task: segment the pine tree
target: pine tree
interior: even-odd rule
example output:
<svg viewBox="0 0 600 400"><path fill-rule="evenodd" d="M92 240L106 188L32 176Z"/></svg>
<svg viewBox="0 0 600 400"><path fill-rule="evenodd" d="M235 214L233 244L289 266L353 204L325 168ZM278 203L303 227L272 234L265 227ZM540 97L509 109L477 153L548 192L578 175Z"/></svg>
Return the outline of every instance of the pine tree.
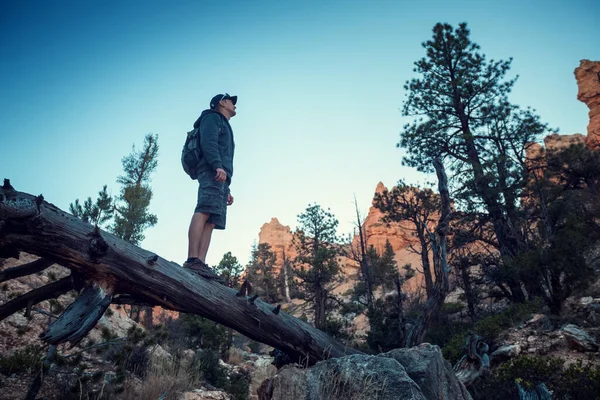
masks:
<svg viewBox="0 0 600 400"><path fill-rule="evenodd" d="M237 257L233 256L231 252L226 252L223 256L221 260L217 266L215 266L215 272L225 279L227 286L232 287L237 287L239 283L240 277L244 270L244 268L238 261Z"/></svg>
<svg viewBox="0 0 600 400"><path fill-rule="evenodd" d="M215 266L215 272L225 279L226 285L234 288L238 286L241 274L244 272L244 268L238 261L237 257L233 256L231 252L226 252L223 256L221 260L217 266ZM223 352L223 353L227 355L233 343L233 330L230 328L225 328L227 337Z"/></svg>
<svg viewBox="0 0 600 400"><path fill-rule="evenodd" d="M156 169L158 162L158 135L147 134L141 151L136 151L135 144L130 154L122 159L123 167L125 174L118 177L117 182L122 185L120 195L116 201L114 222L112 229L117 236L137 246L144 238L144 230L155 225L157 221L157 216L149 212L149 207L153 192L150 186L151 175Z"/></svg>
<svg viewBox="0 0 600 400"><path fill-rule="evenodd" d="M532 176L528 198L524 208L531 218L529 236L532 242L529 251L521 253L517 259L518 263L522 265L529 281L537 282L541 288L539 296L543 297L553 313L560 313L563 301L575 291L581 291L590 281L595 272L584 256L592 245L600 238L600 207L597 202L600 195L600 154L582 145L574 145L559 152L547 154L545 163L533 166L537 169Z"/></svg>
<svg viewBox="0 0 600 400"><path fill-rule="evenodd" d="M374 200L374 206L384 213L382 220L387 223L391 222L410 221L414 227L411 232L418 238L420 246L417 248L411 245L410 250L421 257L421 264L423 275L425 279L426 292L429 297L433 290L433 285L432 270L430 260L431 255L430 252L431 248L430 237L428 232L429 228L435 224L435 218L439 213L441 209L440 196L428 188L421 188L415 185L411 186L400 180L396 186L390 191L385 190L383 193L376 193Z"/></svg>
<svg viewBox="0 0 600 400"><path fill-rule="evenodd" d="M275 270L276 256L268 243L261 243L253 249L250 262L247 269L247 279L252 286L255 293L264 298L270 302L275 302L279 301L276 281Z"/></svg>
<svg viewBox="0 0 600 400"><path fill-rule="evenodd" d="M297 254L295 261L297 266L296 274L300 281L300 286L306 295L307 302L312 303L314 314L314 325L319 329L323 329L326 325L328 313L332 309L331 301L333 285L337 282L340 270L338 260L339 250L336 245L339 241L336 232L338 221L329 210L323 210L318 204L308 206L304 213L298 215L299 226L293 239Z"/></svg>
<svg viewBox="0 0 600 400"><path fill-rule="evenodd" d="M102 226L110 221L113 216L114 207L112 198L107 191L107 185L104 185L101 191L99 191L95 204L89 196L82 205L77 198L74 203L70 203L69 208L70 212L76 217L81 219L86 222L93 224L96 226Z"/></svg>
<svg viewBox="0 0 600 400"><path fill-rule="evenodd" d="M512 61L487 61L477 45L470 40L466 23L461 23L456 31L451 25L438 23L434 27L432 40L422 43L427 55L415 63L415 72L420 76L407 82L405 88L409 93L403 108L403 116L414 117L413 122L405 125L398 145L408 150L403 162L424 171L431 171L432 160L436 158L444 159L454 176L454 199L466 209L480 213L478 218L489 223L495 234L496 246L500 256L500 268L510 268L513 258L526 248L525 231L527 223L520 214L518 200L525 183L525 152L528 145L548 129L531 109L520 109L507 100L516 79L505 79ZM524 301L518 275L507 274L507 283L513 300Z"/></svg>

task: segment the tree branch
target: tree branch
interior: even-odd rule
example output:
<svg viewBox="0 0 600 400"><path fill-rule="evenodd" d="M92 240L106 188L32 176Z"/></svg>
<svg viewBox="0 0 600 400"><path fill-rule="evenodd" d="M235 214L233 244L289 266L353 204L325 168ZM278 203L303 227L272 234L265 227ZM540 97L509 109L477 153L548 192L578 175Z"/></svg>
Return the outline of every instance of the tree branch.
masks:
<svg viewBox="0 0 600 400"><path fill-rule="evenodd" d="M55 298L67 292L73 288L71 276L68 276L52 283L30 291L0 306L0 321L22 309L48 299Z"/></svg>
<svg viewBox="0 0 600 400"><path fill-rule="evenodd" d="M23 276L29 275L44 270L54 263L43 258L40 258L32 262L7 269L0 272L0 283L4 282L4 281L17 278Z"/></svg>

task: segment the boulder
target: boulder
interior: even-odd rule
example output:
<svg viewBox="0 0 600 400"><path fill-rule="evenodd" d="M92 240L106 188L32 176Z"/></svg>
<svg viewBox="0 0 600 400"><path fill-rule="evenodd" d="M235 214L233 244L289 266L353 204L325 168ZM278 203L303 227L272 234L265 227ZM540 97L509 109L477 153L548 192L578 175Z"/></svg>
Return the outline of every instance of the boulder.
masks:
<svg viewBox="0 0 600 400"><path fill-rule="evenodd" d="M568 324L561 329L561 331L564 335L570 347L580 351L589 352L594 352L598 350L598 345L594 338L593 338L586 332L577 326L572 324Z"/></svg>
<svg viewBox="0 0 600 400"><path fill-rule="evenodd" d="M491 355L491 359L494 361L505 361L511 358L518 356L521 352L521 346L517 344L510 345L504 345L495 350Z"/></svg>
<svg viewBox="0 0 600 400"><path fill-rule="evenodd" d="M420 388L426 399L471 399L470 395L462 383L460 383L455 374L450 363L443 358L440 348L435 345L425 343L409 349L395 349L380 356L394 358L403 366L410 377Z"/></svg>
<svg viewBox="0 0 600 400"><path fill-rule="evenodd" d="M284 367L272 378L263 382L258 391L259 399L264 400L320 399L343 400L378 398L376 399L439 400L471 400L471 396L455 376L449 363L444 360L439 347L427 343L410 349L397 349L381 355L354 355L322 361L307 369L289 365Z"/></svg>

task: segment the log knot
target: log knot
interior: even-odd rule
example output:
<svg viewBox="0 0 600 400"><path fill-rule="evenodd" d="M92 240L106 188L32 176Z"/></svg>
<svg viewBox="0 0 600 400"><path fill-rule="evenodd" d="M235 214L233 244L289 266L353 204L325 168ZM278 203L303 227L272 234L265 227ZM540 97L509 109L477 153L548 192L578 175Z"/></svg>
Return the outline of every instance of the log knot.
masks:
<svg viewBox="0 0 600 400"><path fill-rule="evenodd" d="M91 237L90 246L90 252L93 256L97 257L101 257L108 251L109 247L105 240L101 236L99 228L96 226L94 230L87 235Z"/></svg>
<svg viewBox="0 0 600 400"><path fill-rule="evenodd" d="M156 263L158 260L158 256L159 255L153 254L146 259L147 263L147 264L152 265L156 264Z"/></svg>

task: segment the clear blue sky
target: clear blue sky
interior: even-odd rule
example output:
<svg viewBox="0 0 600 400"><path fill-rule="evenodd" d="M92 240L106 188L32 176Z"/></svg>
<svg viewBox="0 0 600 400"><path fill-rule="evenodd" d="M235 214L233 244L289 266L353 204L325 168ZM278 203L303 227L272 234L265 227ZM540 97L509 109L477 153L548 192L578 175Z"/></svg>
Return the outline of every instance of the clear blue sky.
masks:
<svg viewBox="0 0 600 400"><path fill-rule="evenodd" d="M225 92L239 96L238 115L231 120L236 139L235 172L231 188L236 201L229 210L227 230L215 232L207 261L213 265L229 250L244 264L262 224L274 217L294 229L297 215L313 201L332 211L340 221L340 235L353 231L353 194L366 214L377 182L392 186L402 176L412 183L422 178L401 165L402 151L395 147L404 121L399 111L404 99L403 83L412 76L413 63L425 54L420 44L429 39L435 22L468 23L472 38L490 59L514 58L511 74L520 76L512 96L512 102L535 108L544 120L564 134L587 132L587 107L576 99L577 88L573 73L581 59L600 59L600 3L596 0L411 1L305 0L270 1L250 0L208 1L2 1L0 5L0 178L9 178L17 190L39 194L65 211L75 198L94 197L104 183L115 196L120 190L115 178L122 172L121 158L129 153L134 142L139 147L147 133L159 134L159 165L151 183L155 193L150 210L158 215L158 224L147 231L143 247L180 264L186 259L187 229L195 203L197 185L182 172L179 159L184 136L214 94Z"/></svg>

